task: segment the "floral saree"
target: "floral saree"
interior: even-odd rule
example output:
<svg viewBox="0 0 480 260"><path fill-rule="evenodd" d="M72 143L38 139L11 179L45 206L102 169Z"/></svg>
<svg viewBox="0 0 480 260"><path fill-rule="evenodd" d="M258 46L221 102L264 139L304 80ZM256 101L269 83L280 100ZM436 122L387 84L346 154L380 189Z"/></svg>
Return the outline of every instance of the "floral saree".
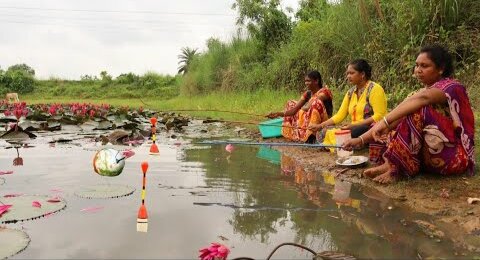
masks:
<svg viewBox="0 0 480 260"><path fill-rule="evenodd" d="M405 174L409 176L414 176L421 170L425 172L446 175L458 174L468 171L469 175L474 175L474 115L464 86L458 82L447 78L439 81L430 87L441 89L445 94L448 101L448 106L442 108L431 106L426 106L402 120L391 137L384 156L394 168L393 174Z"/></svg>

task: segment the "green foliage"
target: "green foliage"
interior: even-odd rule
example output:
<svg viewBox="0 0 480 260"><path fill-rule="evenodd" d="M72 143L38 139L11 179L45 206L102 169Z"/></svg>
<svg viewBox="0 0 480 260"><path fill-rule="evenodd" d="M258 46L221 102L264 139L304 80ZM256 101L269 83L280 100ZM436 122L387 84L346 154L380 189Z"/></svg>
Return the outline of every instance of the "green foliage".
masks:
<svg viewBox="0 0 480 260"><path fill-rule="evenodd" d="M26 64L17 64L9 67L7 71L22 71L26 73L27 74L31 75L33 78L35 75L35 70Z"/></svg>
<svg viewBox="0 0 480 260"><path fill-rule="evenodd" d="M59 97L83 99L122 98L137 98L154 97L163 100L175 97L179 95L180 76L161 75L153 72L148 72L141 76L131 73L121 74L114 81L111 76L105 71L100 74L102 78L98 79L97 77L85 75L79 80L71 80L51 79L38 81L38 86L34 94L40 98L47 98Z"/></svg>
<svg viewBox="0 0 480 260"><path fill-rule="evenodd" d="M36 82L34 77L35 73L34 69L29 66L25 64L17 64L9 67L6 72L0 69L0 92L3 96L6 92L28 93L33 91L35 86Z"/></svg>
<svg viewBox="0 0 480 260"><path fill-rule="evenodd" d="M180 59L178 64L179 64L178 70L178 74L186 74L192 61L195 57L197 54L197 49L193 49L188 47L185 47L181 49L181 54L177 56Z"/></svg>
<svg viewBox="0 0 480 260"><path fill-rule="evenodd" d="M238 10L239 15L237 20L237 24L246 27L250 35L261 43L262 48L265 54L279 47L290 38L292 27L292 22L290 19L281 8L279 0L236 0L232 7L234 9ZM266 59L269 56L265 56Z"/></svg>
<svg viewBox="0 0 480 260"><path fill-rule="evenodd" d="M233 6L238 12L238 24L245 26L248 30L248 37L237 37L226 43L215 41L210 42L208 50L197 58L192 65L189 75L182 83L182 93L192 94L207 93L216 90L228 91L251 90L259 88L296 90L303 89L303 75L314 68L320 71L325 81L333 90L335 97L342 97L348 86L344 76L345 68L349 61L359 58L366 58L373 67L373 79L384 87L389 97L389 106L393 107L404 99L408 93L419 87L418 81L412 77L417 52L421 46L431 43L440 43L448 47L455 56L457 72L456 77L466 85L474 105L480 104L478 91L480 79L480 34L478 30L480 26L480 1L464 0L393 0L389 1L345 0L336 2L321 0L302 0L296 16L298 21L290 27L269 20L281 19L283 13L277 0L237 0Z"/></svg>
<svg viewBox="0 0 480 260"><path fill-rule="evenodd" d="M129 72L131 73L125 73L121 74L115 79L117 83L122 84L132 84L137 83L140 79L141 78L137 75L134 75L136 74Z"/></svg>

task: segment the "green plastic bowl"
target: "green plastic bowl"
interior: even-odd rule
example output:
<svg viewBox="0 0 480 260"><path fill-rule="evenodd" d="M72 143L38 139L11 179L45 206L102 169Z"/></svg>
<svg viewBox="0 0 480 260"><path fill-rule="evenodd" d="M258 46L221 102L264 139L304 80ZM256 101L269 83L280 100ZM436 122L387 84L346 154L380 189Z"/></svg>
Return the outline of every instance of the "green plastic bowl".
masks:
<svg viewBox="0 0 480 260"><path fill-rule="evenodd" d="M281 130L282 128L283 118L275 118L277 119L273 119L262 122L259 125L259 130L263 138L269 138L278 137L282 136Z"/></svg>

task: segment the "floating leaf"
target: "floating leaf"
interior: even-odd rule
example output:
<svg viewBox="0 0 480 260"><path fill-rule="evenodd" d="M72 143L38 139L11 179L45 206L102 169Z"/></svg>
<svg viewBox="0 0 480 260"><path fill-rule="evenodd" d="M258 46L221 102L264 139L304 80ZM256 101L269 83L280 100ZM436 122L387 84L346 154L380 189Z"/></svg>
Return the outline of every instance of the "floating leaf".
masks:
<svg viewBox="0 0 480 260"><path fill-rule="evenodd" d="M13 256L24 250L28 246L30 242L30 238L24 231L13 229L4 228L0 228L0 259L5 259Z"/></svg>
<svg viewBox="0 0 480 260"><path fill-rule="evenodd" d="M117 185L101 184L99 185L95 185L87 187L83 187L76 191L75 194L76 195L83 198L94 199L100 199L115 198L132 195L135 190L135 188L129 186L123 185Z"/></svg>
<svg viewBox="0 0 480 260"><path fill-rule="evenodd" d="M32 220L37 218L42 217L48 214L58 212L66 207L66 202L62 200L61 202L55 203L49 203L46 201L50 198L48 196L36 195L20 195L13 197L6 197L2 198L2 202L6 204L12 205L9 211L0 216L0 223L15 223L19 221L23 221ZM33 207L33 202L39 202L42 208Z"/></svg>

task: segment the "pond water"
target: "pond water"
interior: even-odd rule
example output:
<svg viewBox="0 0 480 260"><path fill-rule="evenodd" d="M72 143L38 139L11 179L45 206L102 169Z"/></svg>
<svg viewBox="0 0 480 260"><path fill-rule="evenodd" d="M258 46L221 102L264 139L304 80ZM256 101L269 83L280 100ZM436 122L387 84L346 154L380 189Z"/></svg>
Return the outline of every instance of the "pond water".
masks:
<svg viewBox="0 0 480 260"><path fill-rule="evenodd" d="M51 137L42 135L29 143L34 147L17 149L24 165L12 166L18 152L14 149L2 149L0 155L1 170L13 170L14 174L2 176L6 182L0 186L0 201L4 194L16 193L58 195L67 201L66 209L44 218L13 224L6 224L7 227L23 229L32 238L29 246L12 259L93 258L153 258L186 259L197 258L199 249L215 241L227 245L231 250L230 258L245 256L264 259L279 243L294 242L307 246L318 252L332 250L354 255L361 258L393 258L454 257L451 243L427 237L408 221L427 218L412 214L376 192L340 181L328 172L308 172L297 166L294 160L266 147L237 147L230 153L222 146L197 146L163 137L159 139L160 156L148 155L148 144L133 148L136 154L127 160L123 173L116 177L102 177L93 172L92 161L95 151L83 149L91 144L86 138L67 143L47 144ZM125 185L137 188L133 195L112 199L85 199L74 195L77 189L98 184ZM137 212L141 202L142 177L140 163L146 160L149 164L145 201L148 211L148 233L136 232ZM308 252L290 247L282 247L273 258L303 259L312 257ZM93 207L98 210L90 212L81 209Z"/></svg>

